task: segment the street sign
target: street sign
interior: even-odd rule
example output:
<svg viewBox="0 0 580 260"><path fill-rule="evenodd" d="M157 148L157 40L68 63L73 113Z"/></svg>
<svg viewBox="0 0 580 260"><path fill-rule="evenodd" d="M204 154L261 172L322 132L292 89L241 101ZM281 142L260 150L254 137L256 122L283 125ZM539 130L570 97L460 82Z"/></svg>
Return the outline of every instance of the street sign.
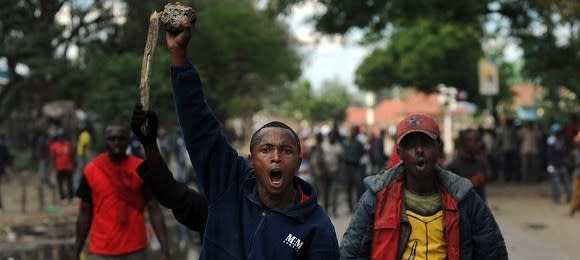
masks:
<svg viewBox="0 0 580 260"><path fill-rule="evenodd" d="M478 63L479 71L479 91L481 95L485 95L490 96L497 95L499 91L499 79L497 66L489 59L485 58L481 58Z"/></svg>

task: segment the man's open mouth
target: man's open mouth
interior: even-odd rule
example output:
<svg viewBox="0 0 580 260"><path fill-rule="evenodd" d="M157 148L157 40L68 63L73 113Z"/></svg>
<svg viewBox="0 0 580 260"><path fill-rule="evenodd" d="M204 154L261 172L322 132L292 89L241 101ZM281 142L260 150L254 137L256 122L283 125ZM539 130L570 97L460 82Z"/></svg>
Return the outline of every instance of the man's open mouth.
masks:
<svg viewBox="0 0 580 260"><path fill-rule="evenodd" d="M269 174L271 184L274 186L279 186L282 184L282 180L283 176L281 170L279 169L274 169L270 171L270 176Z"/></svg>
<svg viewBox="0 0 580 260"><path fill-rule="evenodd" d="M416 164L417 168L421 169L425 167L426 163L425 159L423 158L419 158L418 160L417 158Z"/></svg>

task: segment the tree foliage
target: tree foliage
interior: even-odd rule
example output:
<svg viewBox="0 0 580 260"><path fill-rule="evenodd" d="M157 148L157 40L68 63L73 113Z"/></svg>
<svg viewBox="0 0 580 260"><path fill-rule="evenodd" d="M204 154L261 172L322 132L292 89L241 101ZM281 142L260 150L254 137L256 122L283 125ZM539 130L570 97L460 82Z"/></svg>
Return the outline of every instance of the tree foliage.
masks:
<svg viewBox="0 0 580 260"><path fill-rule="evenodd" d="M105 121L127 118L134 103L139 101L138 88L140 71L150 12L162 9L165 1L138 1L134 0L112 1L103 0L85 1L45 0L36 1L6 0L0 9L0 58L7 58L11 83L0 91L1 113L7 113L16 106L40 107L43 103L56 99L72 99L85 109L95 112ZM280 101L289 90L288 83L300 75L301 58L295 48L295 44L285 26L262 10L256 8L255 3L250 0L235 1L231 0L183 1L197 9L198 20L189 50L190 57L201 72L208 100L219 118L224 120L231 116L247 116L269 104L267 100L271 96ZM169 79L169 57L164 46L165 34L161 32L154 58L151 79L151 107L161 113L162 120L174 121L175 116L166 116L174 110ZM30 73L26 75L16 74L16 63L30 68ZM67 49L78 49L78 57L71 59L66 57Z"/></svg>
<svg viewBox="0 0 580 260"><path fill-rule="evenodd" d="M352 29L361 29L370 34L383 34L387 26L392 25L396 27L406 27L413 26L417 20L428 18L443 21L451 21L462 24L479 24L482 14L486 13L490 0L478 1L454 1L436 0L432 1L416 0L396 0L392 1L386 0L362 1L327 0L316 0L315 2L324 6L326 10L311 17L316 29L327 34L344 34ZM267 6L272 13L287 13L291 7L311 0L269 0Z"/></svg>
<svg viewBox="0 0 580 260"><path fill-rule="evenodd" d="M192 58L202 73L202 79L207 86L206 91L208 101L218 116L224 119L230 116L248 116L261 109L267 101L264 100L278 92L287 92L287 82L295 80L300 74L301 59L295 47L296 43L291 37L285 26L255 7L252 1L211 1L196 1L199 10L197 32L189 49Z"/></svg>
<svg viewBox="0 0 580 260"><path fill-rule="evenodd" d="M211 1L195 1L192 5L197 11L197 22L188 51L191 59L200 71L208 102L221 121L233 116L247 116L261 109L266 103L265 99L279 92L287 92L287 82L299 77L301 60L294 48L289 34L282 25L255 7L251 1ZM160 10L162 5L155 7L150 5L140 6L140 1L128 1L128 8L142 11L129 11L128 18L131 23L142 23L138 26L134 24L124 26L117 45L112 51L120 53L115 57L104 61L101 54L93 55L93 70L101 79L94 82L94 94L109 92L109 95L98 95L91 97L90 105L104 115L120 115L114 111L122 107L129 112L132 104L139 100L137 90L141 60L147 27L149 14L154 9ZM164 34L160 32L160 37L153 61L153 68L151 88L151 108L157 111L171 123L175 117L171 115L174 109L169 78L169 57L165 49ZM100 109L99 104L110 98L119 107L111 106ZM136 38L142 38L141 48Z"/></svg>
<svg viewBox="0 0 580 260"><path fill-rule="evenodd" d="M59 98L73 98L79 93L73 89L79 86L75 84L84 81L78 77L78 65L66 59L66 54L72 46L80 46L108 35L114 30L102 30L103 27L114 28L112 6L101 0L95 0L85 4L76 4L76 1L58 0L43 0L35 1L13 0L4 0L1 5L0 12L0 56L6 60L8 74L10 81L5 87L0 90L0 116L6 115L16 106L37 106L48 100ZM67 25L57 22L57 14L65 8L71 11L63 13L62 17L67 17ZM28 74L17 73L17 66L22 66L28 68Z"/></svg>
<svg viewBox="0 0 580 260"><path fill-rule="evenodd" d="M451 23L442 24L431 20L422 20L415 26L394 35L386 47L375 49L362 63L357 70L356 82L362 89L377 90L394 85L413 86L426 92L431 92L438 83L443 83L467 90L473 94L477 92L477 60L482 54L479 41L479 34L470 27L466 27Z"/></svg>
<svg viewBox="0 0 580 260"><path fill-rule="evenodd" d="M523 50L523 57L524 61L523 72L524 76L548 87L553 95L557 86L565 86L572 90L576 96L580 96L580 2L572 0L529 0L522 3L514 1L501 1L500 13L510 21L510 35L519 41L519 45Z"/></svg>
<svg viewBox="0 0 580 260"><path fill-rule="evenodd" d="M313 122L338 121L344 120L346 116L345 112L351 100L351 97L347 90L347 86L337 79L324 81L319 90L313 90L310 82L306 80L302 80L294 86L291 96L282 103L281 109L283 114L292 118L299 120L308 120Z"/></svg>
<svg viewBox="0 0 580 260"><path fill-rule="evenodd" d="M356 75L356 83L361 89L378 90L394 86L415 87L424 92L433 92L439 83L455 86L467 91L470 100L481 102L478 93L478 75L477 62L483 56L482 43L485 37L483 27L483 22L490 11L488 6L491 1L442 1L400 0L356 1L320 0L316 2L326 7L324 12L316 14L312 18L316 28L323 33L332 34L344 34L354 29L362 30L366 36L363 42L375 48L364 60L358 68ZM305 1L275 1L269 1L269 9L274 12L285 12L289 6Z"/></svg>

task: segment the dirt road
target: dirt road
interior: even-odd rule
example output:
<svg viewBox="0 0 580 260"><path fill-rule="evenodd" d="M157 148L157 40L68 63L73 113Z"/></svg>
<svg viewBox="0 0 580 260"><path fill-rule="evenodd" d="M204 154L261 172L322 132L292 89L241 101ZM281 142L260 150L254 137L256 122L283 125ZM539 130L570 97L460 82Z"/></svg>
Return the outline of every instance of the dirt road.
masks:
<svg viewBox="0 0 580 260"><path fill-rule="evenodd" d="M580 214L574 217L567 216L568 205L553 205L550 199L550 188L549 183L545 183L528 185L514 184L490 184L487 188L489 204L503 232L508 248L511 259L580 259L580 249L578 237L580 232ZM73 221L77 211L77 204L67 205L58 205L48 210L38 211L37 196L34 179L27 187L27 213L21 213L20 202L22 197L19 182L15 181L1 186L5 209L0 215L0 248L6 245L8 235L6 231L9 226L27 224L32 225L42 223L60 221ZM340 217L332 218L340 241L351 217L347 212L346 205L340 205Z"/></svg>

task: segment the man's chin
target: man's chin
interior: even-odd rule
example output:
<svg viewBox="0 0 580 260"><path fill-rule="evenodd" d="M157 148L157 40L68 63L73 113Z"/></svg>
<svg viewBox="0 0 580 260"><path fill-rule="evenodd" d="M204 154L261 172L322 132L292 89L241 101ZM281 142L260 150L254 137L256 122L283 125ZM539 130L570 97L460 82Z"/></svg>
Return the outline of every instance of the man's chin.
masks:
<svg viewBox="0 0 580 260"><path fill-rule="evenodd" d="M119 162L125 160L123 159L127 158L127 155L123 153L124 154L111 154L110 152L109 156L111 160L111 161L115 162Z"/></svg>

